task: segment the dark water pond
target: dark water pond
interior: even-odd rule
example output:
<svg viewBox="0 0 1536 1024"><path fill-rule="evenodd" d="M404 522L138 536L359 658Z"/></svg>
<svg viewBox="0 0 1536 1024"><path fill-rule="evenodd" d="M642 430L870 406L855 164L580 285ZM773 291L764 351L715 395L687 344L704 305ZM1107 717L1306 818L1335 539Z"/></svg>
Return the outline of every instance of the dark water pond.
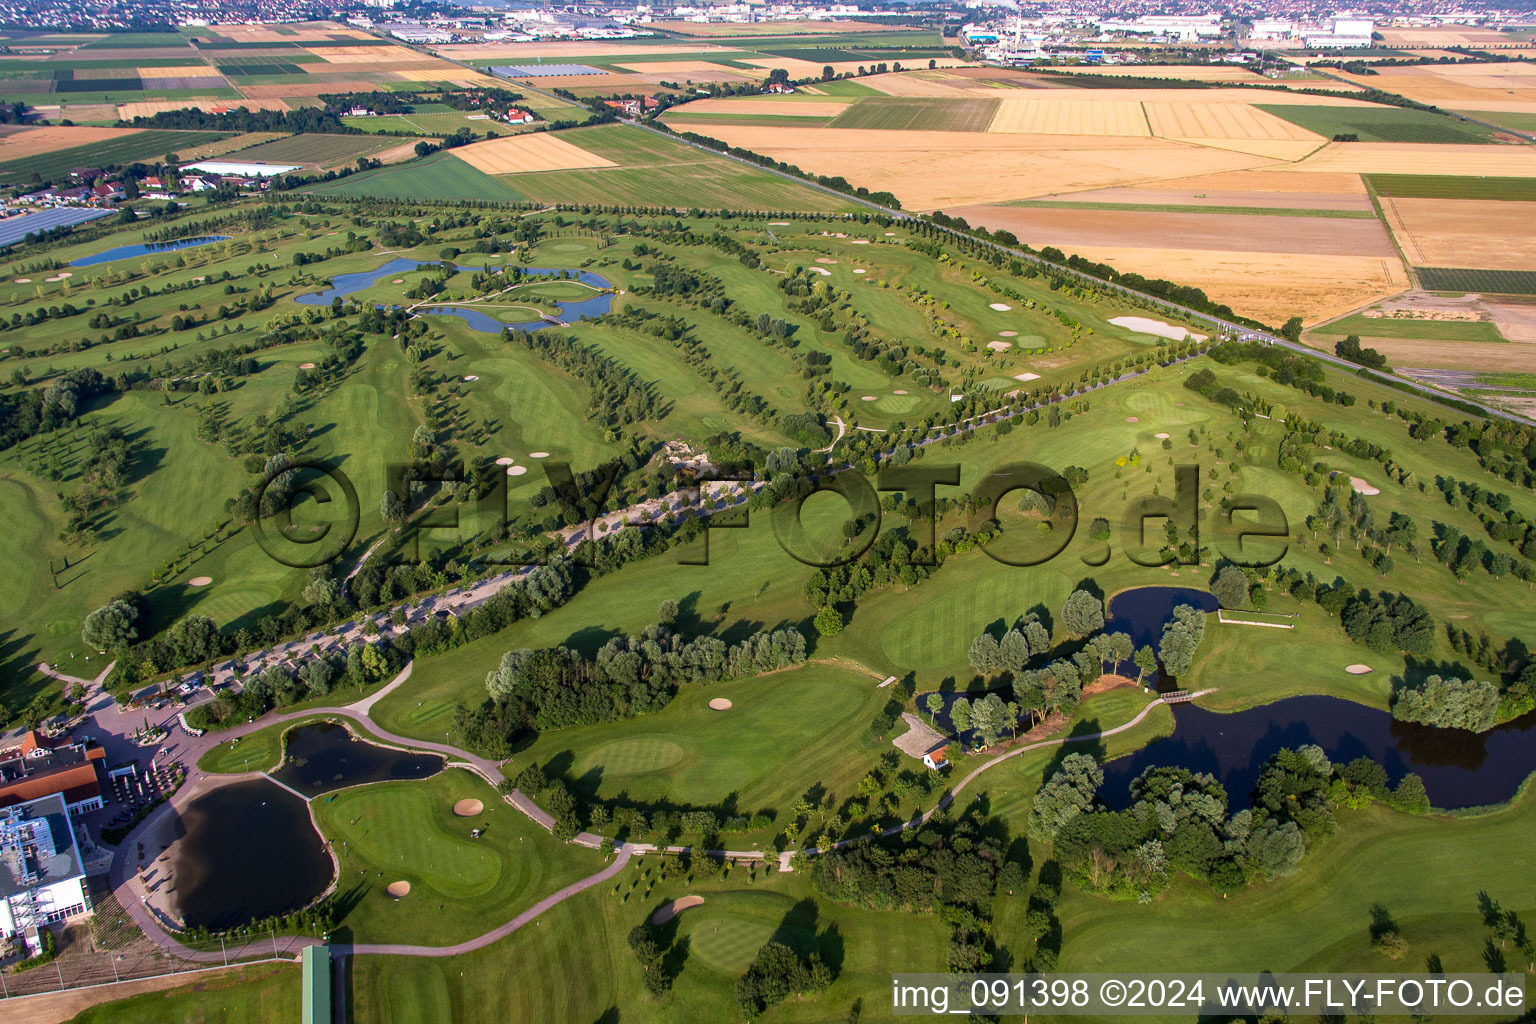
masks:
<svg viewBox="0 0 1536 1024"><path fill-rule="evenodd" d="M230 236L201 236L162 243L145 243L122 246L109 249L71 261L70 266L81 267L137 256L158 254L201 246L227 240Z"/></svg>
<svg viewBox="0 0 1536 1024"><path fill-rule="evenodd" d="M377 745L357 738L343 725L327 722L296 726L285 735L284 763L271 777L310 797L350 786L381 781L423 779L443 770L444 758L434 755L413 753Z"/></svg>
<svg viewBox="0 0 1536 1024"><path fill-rule="evenodd" d="M1536 767L1536 711L1482 734L1398 722L1389 713L1339 698L1304 695L1236 713L1216 713L1188 704L1172 705L1176 726L1173 735L1106 765L1102 797L1112 808L1129 806L1129 783L1150 766L1178 766L1215 776L1226 787L1233 810L1250 806L1252 791L1264 762L1280 749L1316 743L1337 765L1366 755L1384 766L1393 784L1410 771L1422 777L1433 806L1450 809L1502 803L1513 797L1522 782Z"/></svg>
<svg viewBox="0 0 1536 1024"><path fill-rule="evenodd" d="M397 258L372 271L338 275L333 278L332 287L320 292L297 296L295 301L308 305L330 305L333 300L366 289L385 277L437 265L436 263ZM422 308L423 313L458 317L476 331L498 334L505 328L524 330L538 329L550 326L546 321L539 319L514 323L503 323L481 310L470 307L435 306ZM605 314L611 310L613 294L605 293L582 299L556 302L560 319L568 323L573 322L584 316L593 317ZM602 289L612 288L611 282L599 275L583 270L571 271L571 279ZM562 270L551 268L523 267L523 274L534 277L557 277ZM479 270L485 267L459 265L462 270Z"/></svg>
<svg viewBox="0 0 1536 1024"><path fill-rule="evenodd" d="M1207 613L1216 611L1220 604L1213 595L1205 591L1182 587L1153 586L1136 588L1121 592L1110 599L1105 632L1127 632L1138 648L1144 645L1151 645L1155 651L1161 638L1163 627L1173 619L1173 609L1180 605L1191 605Z"/></svg>
<svg viewBox="0 0 1536 1024"><path fill-rule="evenodd" d="M184 833L178 845L174 871L179 912L189 926L223 929L300 909L321 895L332 880L333 863L311 821L305 801L267 780L259 779L222 786L195 799L185 810L180 823Z"/></svg>

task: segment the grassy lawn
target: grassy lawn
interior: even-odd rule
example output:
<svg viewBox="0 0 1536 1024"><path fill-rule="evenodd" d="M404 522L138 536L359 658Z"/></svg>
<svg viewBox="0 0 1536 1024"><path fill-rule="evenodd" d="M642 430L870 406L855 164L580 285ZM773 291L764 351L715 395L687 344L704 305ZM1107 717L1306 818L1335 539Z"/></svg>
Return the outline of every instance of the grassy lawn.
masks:
<svg viewBox="0 0 1536 1024"><path fill-rule="evenodd" d="M163 1024L168 1021L205 1022L209 1024L282 1024L300 1019L302 984L298 965L264 964L256 966L203 974L185 984L163 991L146 993L96 1005L71 1018L69 1024Z"/></svg>
<svg viewBox="0 0 1536 1024"><path fill-rule="evenodd" d="M336 195L388 199L451 199L507 203L521 201L528 198L504 180L487 175L452 155L450 151L442 151L421 159L364 172L306 189L318 195Z"/></svg>
<svg viewBox="0 0 1536 1024"><path fill-rule="evenodd" d="M761 944L774 937L805 953L819 951L837 970L832 988L814 997L793 997L761 1018L767 1021L843 1021L856 998L863 1001L865 1020L878 1018L889 997L890 971L905 965L941 965L948 929L936 917L844 908L816 899L805 872L766 875L736 866L713 879L659 878L656 858L646 858L609 883L572 898L495 946L448 960L367 957L357 960L354 975L355 1020L406 1019L423 1024L504 1021L506 992L516 992L519 1019L546 1021L601 1020L611 1007L624 1006L624 1020L685 1023L739 1019L731 988ZM624 938L663 902L684 895L701 895L706 902L683 912L666 932L679 950L675 962L679 971L671 993L659 999L646 994ZM574 964L582 964L579 983L566 982Z"/></svg>
<svg viewBox="0 0 1536 1024"><path fill-rule="evenodd" d="M821 665L810 665L790 671L727 683L685 687L665 710L633 720L549 732L513 759L516 767L532 761L557 768L578 781L578 789L603 798L687 806L716 806L730 801L739 813L787 815L804 792L817 782L844 796L887 747L886 741L862 737L868 724L890 696L871 676ZM710 709L707 702L723 696L734 704L726 712ZM745 841L732 838L733 848Z"/></svg>
<svg viewBox="0 0 1536 1024"><path fill-rule="evenodd" d="M311 804L320 827L340 859L339 889L353 902L341 923L355 941L448 945L486 932L550 893L601 868L602 862L597 852L560 843L505 802L485 781L463 769L450 769L427 780L382 783L350 788L317 799ZM480 799L485 810L467 819L453 815L452 806L462 799ZM410 894L398 900L386 895L385 888L396 880L410 882ZM468 833L478 826L486 830L479 840Z"/></svg>

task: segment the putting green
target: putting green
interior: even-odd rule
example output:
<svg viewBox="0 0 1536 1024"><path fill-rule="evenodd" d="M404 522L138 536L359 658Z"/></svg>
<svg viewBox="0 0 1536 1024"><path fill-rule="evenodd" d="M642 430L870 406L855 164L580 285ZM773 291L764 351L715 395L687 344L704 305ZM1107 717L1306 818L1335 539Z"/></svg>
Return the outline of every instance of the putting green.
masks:
<svg viewBox="0 0 1536 1024"><path fill-rule="evenodd" d="M684 749L676 743L661 737L648 737L609 743L595 750L580 762L581 773L599 766L605 775L627 775L665 769L683 760L686 755Z"/></svg>
<svg viewBox="0 0 1536 1024"><path fill-rule="evenodd" d="M773 935L775 930L772 924L731 913L704 913L696 918L689 933L691 957L722 974L733 977L741 975L751 963L757 952Z"/></svg>
<svg viewBox="0 0 1536 1024"><path fill-rule="evenodd" d="M903 395L885 394L877 397L876 401L871 404L873 409L880 413L888 415L902 415L910 412L918 407L922 402L922 397L915 395Z"/></svg>
<svg viewBox="0 0 1536 1024"><path fill-rule="evenodd" d="M1144 389L1134 391L1124 396L1124 407L1129 413L1137 415L1150 429L1165 430L1171 427L1186 426L1206 421L1210 418L1209 413L1194 402L1187 402L1184 407L1175 406L1175 400L1183 397L1179 392L1167 387Z"/></svg>
<svg viewBox="0 0 1536 1024"><path fill-rule="evenodd" d="M413 883L418 878L443 897L466 900L488 893L502 881L502 863L493 850L469 837L466 825L449 832L438 819L440 798L427 788L395 785L361 787L342 791L325 809L333 841L344 841L355 852L389 877L392 870Z"/></svg>

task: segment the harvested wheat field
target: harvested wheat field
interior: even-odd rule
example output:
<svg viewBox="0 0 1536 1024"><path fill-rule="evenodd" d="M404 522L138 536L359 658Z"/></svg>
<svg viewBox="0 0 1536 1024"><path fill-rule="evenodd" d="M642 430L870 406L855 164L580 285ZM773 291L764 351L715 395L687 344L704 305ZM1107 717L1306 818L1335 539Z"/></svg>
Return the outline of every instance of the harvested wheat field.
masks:
<svg viewBox="0 0 1536 1024"><path fill-rule="evenodd" d="M270 110L285 111L290 109L287 103L279 99L249 99L190 98L176 101L137 101L116 105L119 119L129 120L139 116L149 117L159 113L190 108L194 108L210 112L226 111L238 107L244 107L250 110Z"/></svg>
<svg viewBox="0 0 1536 1024"><path fill-rule="evenodd" d="M1292 217L1277 225L1274 218L1260 215L985 206L973 206L946 211L973 224L1010 230L1023 242L1032 246L1053 245L1070 253L1083 246L1114 246L1133 242L1145 248L1247 252L1365 256L1392 256L1395 251L1384 227L1374 219Z"/></svg>
<svg viewBox="0 0 1536 1024"><path fill-rule="evenodd" d="M0 136L0 161L7 161L52 152L56 150L136 134L140 129L125 128L75 126L43 126L16 130Z"/></svg>
<svg viewBox="0 0 1536 1024"><path fill-rule="evenodd" d="M1363 213L1371 211L1369 200L1363 193L1356 195L1325 192L1295 192L1247 191L1177 187L1184 185L1184 180L1174 179L1170 181L1128 187L1099 189L1049 196L1050 201L1067 202L1222 207L1240 207L1258 209L1299 209L1325 211L1355 211Z"/></svg>
<svg viewBox="0 0 1536 1024"><path fill-rule="evenodd" d="M1217 191L1239 193L1314 194L1352 195L1364 199L1367 191L1359 174L1343 172L1328 173L1320 171L1301 177L1282 168L1242 170L1188 176L1165 180L1138 187L1153 188L1175 188L1201 192ZM1286 199L1287 205L1300 206L1304 204Z"/></svg>
<svg viewBox="0 0 1536 1024"><path fill-rule="evenodd" d="M137 76L146 79L183 78L207 78L218 79L223 77L221 72L216 68L205 64L163 67L142 67L134 69Z"/></svg>
<svg viewBox="0 0 1536 1024"><path fill-rule="evenodd" d="M1147 137L1152 134L1140 103L1126 100L1089 104L1052 97L1023 96L1003 96L997 110L987 129L989 133L1014 134L1039 134Z"/></svg>
<svg viewBox="0 0 1536 1024"><path fill-rule="evenodd" d="M1411 286L1405 271L1397 258L1361 256L1210 251L1129 247L1123 246L1079 246L1076 252L1086 258L1154 278L1162 278L1200 287L1214 300L1269 323L1278 324L1293 315L1300 315L1309 324L1342 314Z"/></svg>
<svg viewBox="0 0 1536 1024"><path fill-rule="evenodd" d="M1496 268L1506 270L1536 270L1536 235L1530 228L1536 221L1536 203L1461 200L1384 198L1380 202L1407 260L1414 266L1456 266Z"/></svg>
<svg viewBox="0 0 1536 1024"><path fill-rule="evenodd" d="M487 174L511 174L529 172L617 166L614 162L583 149L549 133L536 133L499 138L452 149L453 155Z"/></svg>
<svg viewBox="0 0 1536 1024"><path fill-rule="evenodd" d="M1317 171L1380 174L1401 173L1408 167L1416 174L1472 176L1536 177L1536 147L1461 144L1370 143L1331 143L1292 169L1295 174Z"/></svg>
<svg viewBox="0 0 1536 1024"><path fill-rule="evenodd" d="M401 47L385 45L360 45L356 46L321 47L315 49L314 53L328 63L368 63L373 64L408 61L419 58L414 52Z"/></svg>
<svg viewBox="0 0 1536 1024"><path fill-rule="evenodd" d="M1536 362L1536 346L1528 343L1503 343L1455 342L1372 337L1362 333L1362 343L1379 350L1395 367L1404 367L1485 371L1513 371L1528 372ZM1314 339L1304 336L1304 341L1326 351L1332 351L1336 336Z"/></svg>
<svg viewBox="0 0 1536 1024"><path fill-rule="evenodd" d="M287 84L265 84L240 86L239 91L247 100L265 103L280 102L285 97L315 97L331 93L366 92L379 88L378 83L359 78L341 81L316 81ZM254 102L246 102L239 100L224 100L225 106L244 105L256 109ZM172 101L172 108L188 104L178 104Z"/></svg>
<svg viewBox="0 0 1536 1024"><path fill-rule="evenodd" d="M772 127L710 125L711 137L783 160L820 175L842 175L858 185L891 191L910 209L926 210L1000 202L1065 191L1163 180L1180 175L1236 169L1271 163L1260 158L1150 138L1100 138L1088 136L835 129L814 127ZM881 154L877 162L868 157L872 152Z"/></svg>

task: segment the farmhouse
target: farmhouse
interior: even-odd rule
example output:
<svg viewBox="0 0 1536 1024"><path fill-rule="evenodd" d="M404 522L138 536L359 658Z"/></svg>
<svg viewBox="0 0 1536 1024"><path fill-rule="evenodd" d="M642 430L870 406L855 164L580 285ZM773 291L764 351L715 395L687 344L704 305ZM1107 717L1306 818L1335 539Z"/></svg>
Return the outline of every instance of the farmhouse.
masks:
<svg viewBox="0 0 1536 1024"><path fill-rule="evenodd" d="M49 924L79 916L91 909L84 883L85 874L69 816L62 797L53 795L14 806L0 812L0 935L23 942L33 954L41 951L40 929Z"/></svg>
<svg viewBox="0 0 1536 1024"><path fill-rule="evenodd" d="M534 115L530 112L516 108L511 108L506 111L505 119L508 123L517 124L528 124L533 123L536 119Z"/></svg>

